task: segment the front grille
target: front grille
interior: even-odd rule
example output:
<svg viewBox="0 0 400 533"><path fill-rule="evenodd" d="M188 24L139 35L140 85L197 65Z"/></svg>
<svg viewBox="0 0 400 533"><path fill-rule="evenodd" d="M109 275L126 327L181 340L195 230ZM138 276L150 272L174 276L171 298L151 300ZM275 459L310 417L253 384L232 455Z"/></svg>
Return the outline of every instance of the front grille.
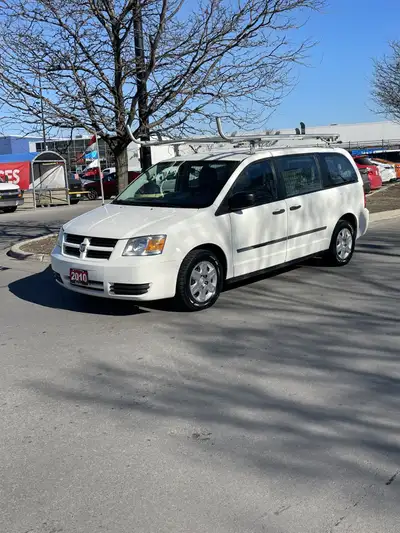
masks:
<svg viewBox="0 0 400 533"><path fill-rule="evenodd" d="M19 197L20 197L20 193L21 192L12 190L13 191L6 191L2 190L4 191L0 191L0 197L2 197L4 199L15 199Z"/></svg>
<svg viewBox="0 0 400 533"><path fill-rule="evenodd" d="M110 286L110 293L117 295L124 295L137 296L142 295L147 293L150 287L150 283L142 284L131 284L115 283L111 283Z"/></svg>
<svg viewBox="0 0 400 533"><path fill-rule="evenodd" d="M108 260L111 254L111 252L101 250L89 249L86 255L87 258L100 259L106 259Z"/></svg>
<svg viewBox="0 0 400 533"><path fill-rule="evenodd" d="M114 248L118 241L117 239L100 238L96 237L92 237L91 239L90 237L90 242L91 246L102 247L107 247Z"/></svg>
<svg viewBox="0 0 400 533"><path fill-rule="evenodd" d="M78 245L82 243L85 237L83 236L71 234L65 234L64 238L64 242L66 242L74 244L78 244Z"/></svg>
<svg viewBox="0 0 400 533"><path fill-rule="evenodd" d="M71 246L64 245L64 251L65 255L71 255L69 256L79 257L80 255L80 253L79 248L69 247Z"/></svg>
<svg viewBox="0 0 400 533"><path fill-rule="evenodd" d="M89 259L108 260L110 257L118 241L117 239L113 239L97 237L87 237L80 235L66 233L64 237L63 253L68 256L77 257L81 259ZM86 244L85 249L81 252L80 247L82 243Z"/></svg>

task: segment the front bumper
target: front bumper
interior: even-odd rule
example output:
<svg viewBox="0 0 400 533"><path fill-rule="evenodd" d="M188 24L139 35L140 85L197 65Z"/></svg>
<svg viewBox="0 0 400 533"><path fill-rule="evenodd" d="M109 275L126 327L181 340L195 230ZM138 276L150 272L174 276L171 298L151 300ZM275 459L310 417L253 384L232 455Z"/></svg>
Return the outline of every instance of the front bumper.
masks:
<svg viewBox="0 0 400 533"><path fill-rule="evenodd" d="M51 255L51 262L55 280L64 287L75 292L106 298L114 299L140 301L149 301L175 297L176 285L179 265L176 261L163 261L162 256L146 257L119 257L108 260L82 260L62 255L60 247L56 246ZM70 268L88 271L88 286L78 286L70 283Z"/></svg>
<svg viewBox="0 0 400 533"><path fill-rule="evenodd" d="M24 201L24 199L23 198L3 199L0 198L0 209L4 207L11 207L23 205Z"/></svg>

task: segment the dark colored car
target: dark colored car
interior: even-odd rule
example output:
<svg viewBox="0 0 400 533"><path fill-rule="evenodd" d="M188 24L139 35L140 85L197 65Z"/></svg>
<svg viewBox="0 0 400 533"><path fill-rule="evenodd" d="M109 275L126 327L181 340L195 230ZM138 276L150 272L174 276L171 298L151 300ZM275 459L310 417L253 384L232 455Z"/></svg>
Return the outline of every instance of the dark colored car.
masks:
<svg viewBox="0 0 400 533"><path fill-rule="evenodd" d="M108 199L118 194L118 185L115 173L111 173L103 178L104 199ZM88 195L89 200L95 200L101 196L101 188L100 179L99 178L89 181L85 180L83 186ZM128 171L128 182L130 183L136 179L140 175L140 171Z"/></svg>
<svg viewBox="0 0 400 533"><path fill-rule="evenodd" d="M68 184L70 204L75 205L88 194L85 190L81 179L77 173L70 173L69 175Z"/></svg>

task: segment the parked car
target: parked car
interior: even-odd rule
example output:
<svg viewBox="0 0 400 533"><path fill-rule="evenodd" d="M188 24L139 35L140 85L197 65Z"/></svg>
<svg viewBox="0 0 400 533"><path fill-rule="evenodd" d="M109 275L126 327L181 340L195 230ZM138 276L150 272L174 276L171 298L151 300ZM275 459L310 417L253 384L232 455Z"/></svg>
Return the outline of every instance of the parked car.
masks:
<svg viewBox="0 0 400 533"><path fill-rule="evenodd" d="M24 204L23 193L18 186L7 181L6 182L0 181L0 211L7 213L15 212L18 206Z"/></svg>
<svg viewBox="0 0 400 533"><path fill-rule="evenodd" d="M87 191L84 189L82 181L78 173L69 173L68 184L70 204L72 205L76 204L87 195Z"/></svg>
<svg viewBox="0 0 400 533"><path fill-rule="evenodd" d="M105 199L108 199L118 194L118 185L115 173L110 173L103 177L103 186ZM83 187L87 193L90 200L95 200L101 197L101 188L100 179L98 178L93 180L83 180ZM140 171L128 171L128 182L130 183L136 179L140 175Z"/></svg>
<svg viewBox="0 0 400 533"><path fill-rule="evenodd" d="M115 174L110 174L103 178L103 186L105 200L112 197L116 195L118 191L118 186ZM86 191L88 195L89 200L95 200L101 196L101 186L100 179L89 181L84 181L83 187Z"/></svg>
<svg viewBox="0 0 400 533"><path fill-rule="evenodd" d="M375 190L381 188L382 184L382 179L377 164L373 163L368 157L364 156L353 156L355 162L359 170L364 169L368 172L368 176L371 186L371 190Z"/></svg>
<svg viewBox="0 0 400 533"><path fill-rule="evenodd" d="M373 161L379 164L391 169L387 174L388 174L388 181L395 181L395 180L400 178L400 163L396 163L388 160L374 157ZM383 176L382 170L380 170L380 171L382 178L382 182L386 182Z"/></svg>
<svg viewBox="0 0 400 533"><path fill-rule="evenodd" d="M394 167L393 164L386 164L379 162L374 159L371 159L372 163L376 164L378 167L381 178L382 179L382 183L388 183L396 180L396 172Z"/></svg>
<svg viewBox="0 0 400 533"><path fill-rule="evenodd" d="M323 254L329 264L344 266L351 260L356 242L367 230L369 217L365 204L362 179L354 161L345 150L325 147L269 148L267 150L205 153L176 157L160 165L156 164L137 178L111 203L93 210L67 223L61 228L56 245L51 255L55 281L69 290L89 295L140 302L174 297L181 307L191 311L208 308L216 302L225 283L231 282L297 262L309 256Z"/></svg>

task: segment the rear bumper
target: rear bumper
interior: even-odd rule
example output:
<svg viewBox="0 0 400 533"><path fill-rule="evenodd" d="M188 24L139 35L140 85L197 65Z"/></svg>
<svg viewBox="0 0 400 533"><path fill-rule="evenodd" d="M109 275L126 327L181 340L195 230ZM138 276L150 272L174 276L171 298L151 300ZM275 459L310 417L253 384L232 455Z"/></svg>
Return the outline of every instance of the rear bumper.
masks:
<svg viewBox="0 0 400 533"><path fill-rule="evenodd" d="M51 254L52 267L56 281L66 288L75 292L106 298L114 299L140 301L149 301L175 297L177 276L180 264L174 261L162 261L161 256L147 257L136 257L132 258L124 257L114 260L82 260L62 255L60 247L56 247ZM70 268L88 271L89 282L87 286L79 286L71 284L70 279Z"/></svg>
<svg viewBox="0 0 400 533"><path fill-rule="evenodd" d="M83 196L88 194L88 191L84 190L78 190L76 191L69 191L69 196L72 197L83 197Z"/></svg>

